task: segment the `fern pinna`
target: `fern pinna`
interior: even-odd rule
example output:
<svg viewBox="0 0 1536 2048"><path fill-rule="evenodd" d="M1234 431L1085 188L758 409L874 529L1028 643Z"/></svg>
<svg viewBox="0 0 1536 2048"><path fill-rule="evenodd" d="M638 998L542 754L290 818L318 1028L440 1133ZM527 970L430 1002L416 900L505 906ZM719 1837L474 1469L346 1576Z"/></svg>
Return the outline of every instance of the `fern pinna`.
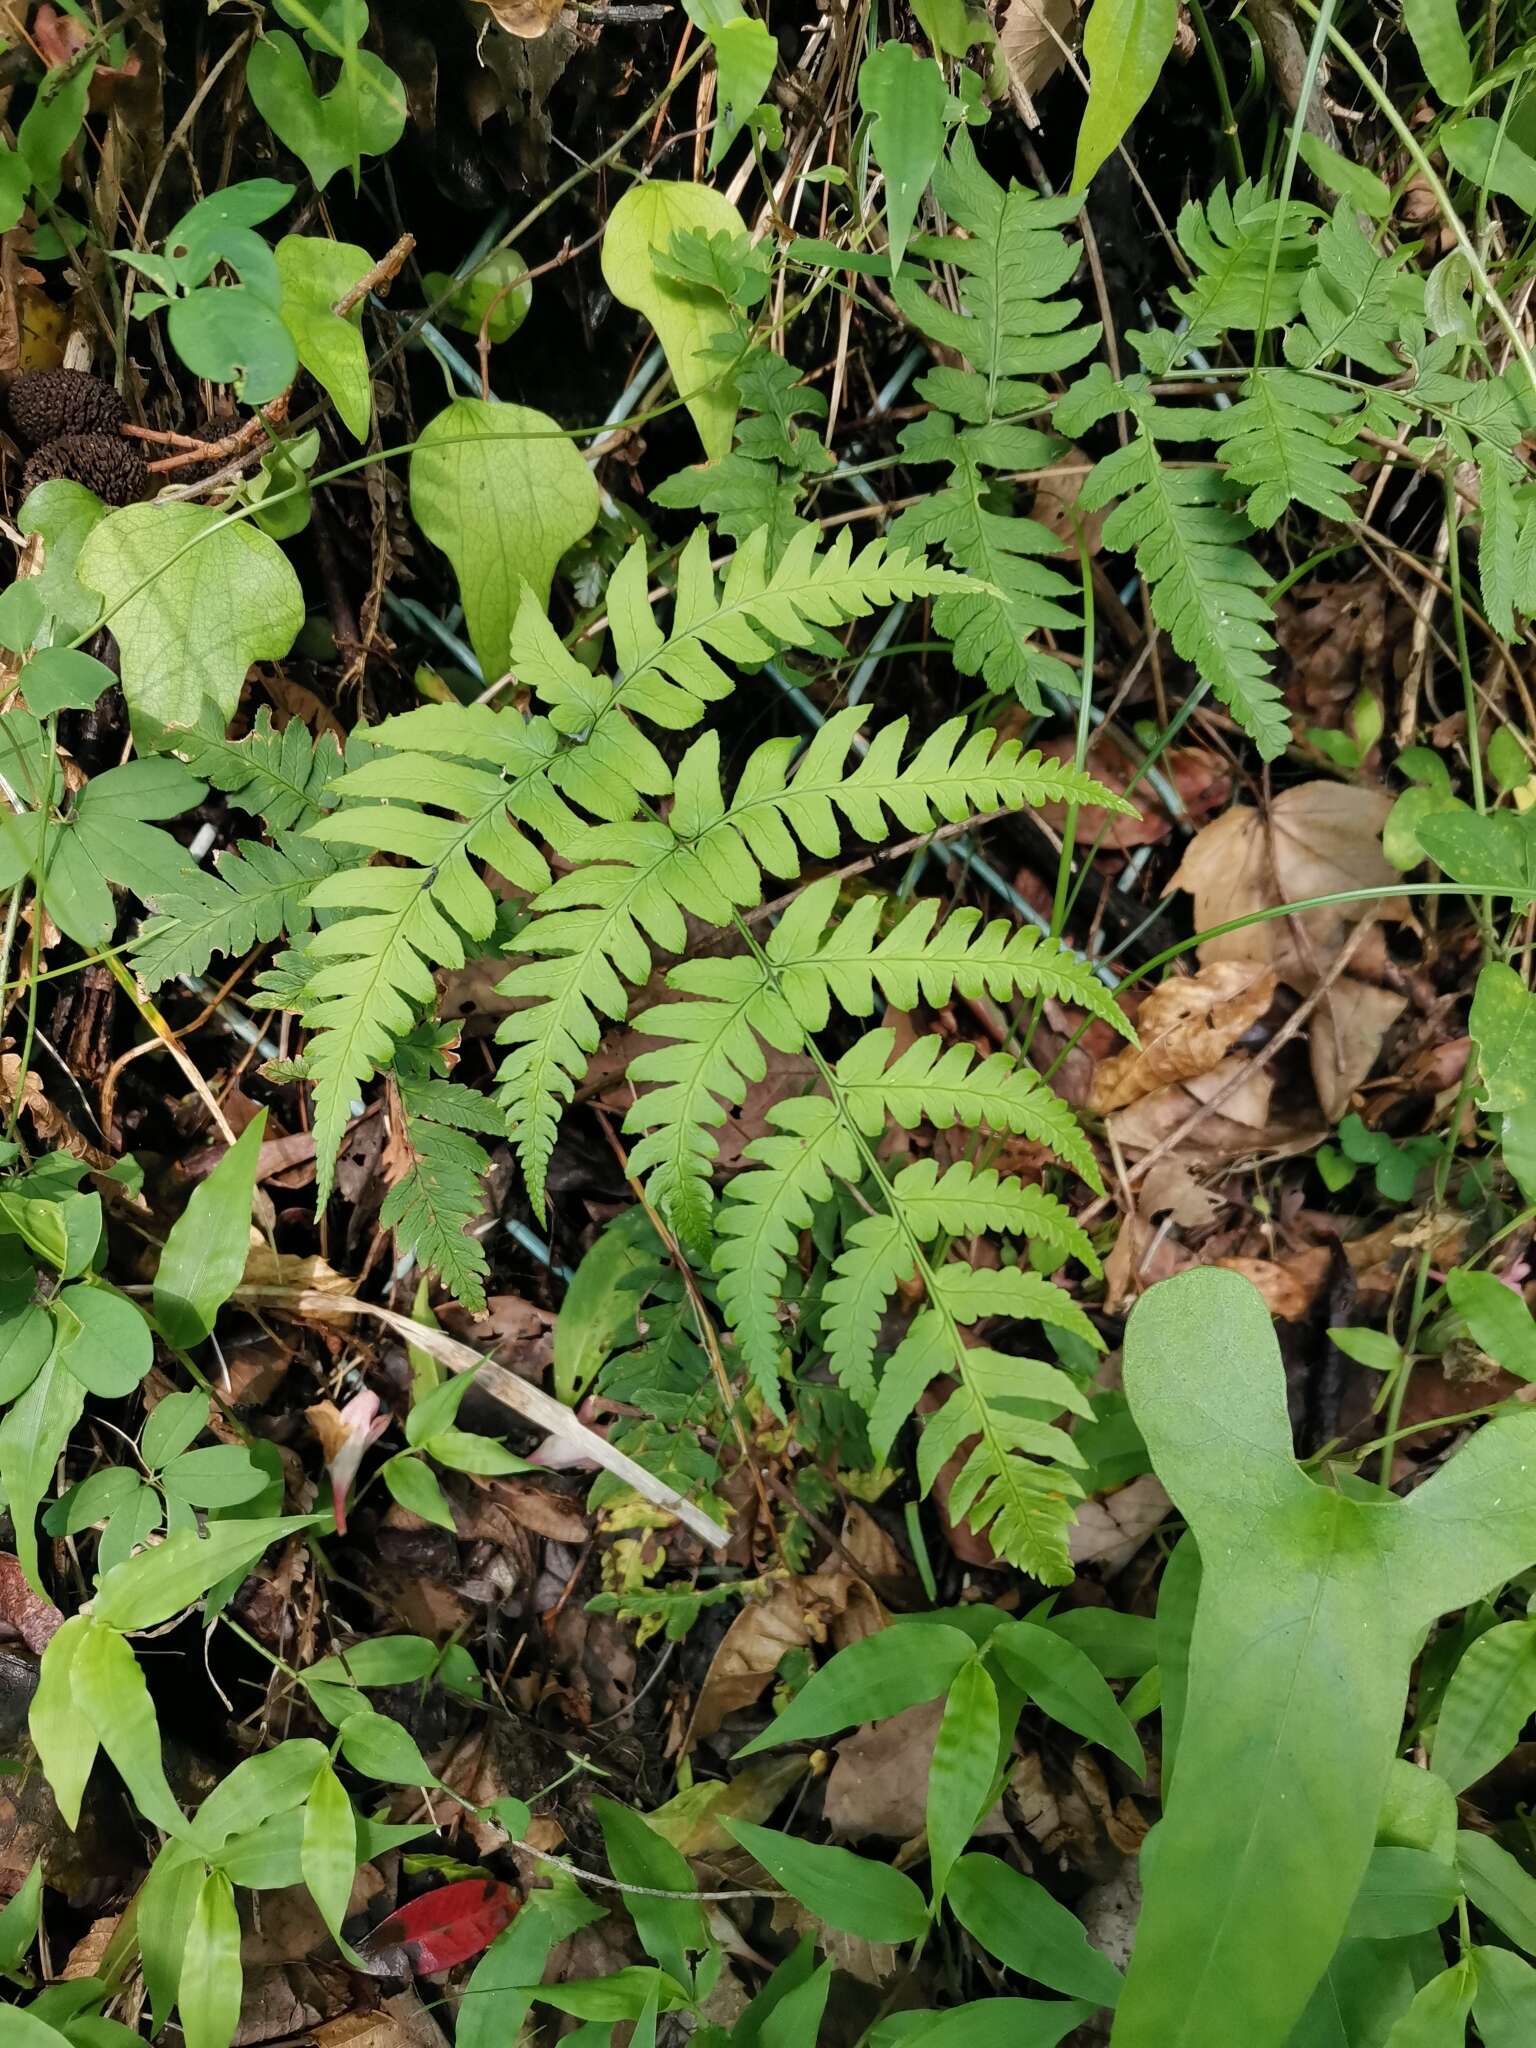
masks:
<svg viewBox="0 0 1536 2048"><path fill-rule="evenodd" d="M1042 1321L1095 1343L1092 1327L1063 1291L1026 1265L977 1270L945 1249L994 1232L1020 1238L1040 1258L1095 1263L1091 1246L1057 1197L976 1163L892 1165L878 1148L887 1131L929 1126L1029 1136L1097 1185L1093 1156L1067 1108L1025 1065L923 1040L894 1059L888 1035L875 1030L835 1057L817 1042L837 1013L868 1019L883 1002L945 1004L953 995L1068 999L1119 1025L1119 1011L1087 966L1045 935L922 902L889 921L873 896L845 903L833 874L773 905L774 892L847 851L1001 808L1117 802L1080 771L956 719L916 742L900 718L865 732L861 708L836 712L808 747L770 738L727 773L717 731L685 735L737 687L737 666L827 644L828 630L890 603L975 588L960 572L879 540L856 551L846 533L824 548L809 526L794 533L773 565L756 535L717 574L701 529L680 555L669 617L651 600L644 549L630 552L608 586L613 675L577 662L529 596L515 620L511 663L534 709L434 704L380 724L296 840L339 863L309 887L297 966L324 1191L358 1091L388 1065L412 1170L390 1197L386 1219L472 1305L480 1299L485 1263L464 1228L477 1203L491 1106L446 1077L444 1032L431 1024L436 970L500 946L509 954L496 1125L510 1136L538 1214L559 1126L605 1030L622 1021L667 956L686 956L691 919L728 935L725 955L674 959L659 1000L635 1020L659 1043L632 1066L631 1168L692 1259L713 1270L747 1381L779 1413L806 1347L776 1321L778 1297L801 1230L837 1187L868 1210L836 1254L824 1294L825 1361L840 1383L878 1422L893 1416L880 1328L896 1290L920 1282L927 1304L895 1354L912 1395L941 1373L957 1387L928 1427L942 1438L977 1439L964 1497L1001 1552L1048 1578L1063 1573L1075 1453L1055 1419L1081 1399L1057 1366L1016 1361L1012 1380L963 1334L982 1315ZM810 1052L819 1089L772 1112L776 1127L718 1201L712 1177L719 1129L764 1068L768 1048ZM491 874L526 899L512 939Z"/></svg>

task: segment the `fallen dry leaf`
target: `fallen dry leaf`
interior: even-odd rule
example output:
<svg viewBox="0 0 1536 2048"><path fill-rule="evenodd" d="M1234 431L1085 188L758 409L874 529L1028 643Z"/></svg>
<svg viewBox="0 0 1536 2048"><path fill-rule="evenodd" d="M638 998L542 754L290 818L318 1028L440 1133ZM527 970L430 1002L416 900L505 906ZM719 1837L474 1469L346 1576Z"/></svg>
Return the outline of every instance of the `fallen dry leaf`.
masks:
<svg viewBox="0 0 1536 2048"><path fill-rule="evenodd" d="M1190 976L1176 976L1156 987L1141 1004L1136 1021L1141 1043L1118 1053L1098 1068L1089 1096L1089 1111L1101 1115L1127 1106L1161 1086L1206 1075L1223 1061L1234 1044L1261 1019L1270 1006L1278 982L1272 970L1245 962L1217 960Z"/></svg>
<svg viewBox="0 0 1536 2048"><path fill-rule="evenodd" d="M734 1838L725 1831L726 1820L763 1824L811 1767L809 1757L802 1754L787 1757L754 1759L729 1780L698 1781L646 1816L647 1824L688 1857L723 1854L735 1847Z"/></svg>
<svg viewBox="0 0 1536 2048"><path fill-rule="evenodd" d="M1248 805L1236 805L1196 833L1170 886L1193 894L1195 923L1202 930L1287 902L1395 883L1400 879L1381 851L1381 830L1393 800L1385 790L1353 788L1329 781L1312 781L1286 790L1269 806L1268 818ZM1286 918L1270 918L1201 943L1201 961L1247 961L1270 967L1297 992L1310 993L1353 924L1374 917L1402 919L1409 915L1405 898L1398 897L1335 905Z"/></svg>
<svg viewBox="0 0 1536 2048"><path fill-rule="evenodd" d="M1172 1510L1172 1501L1156 1476L1145 1472L1103 1499L1084 1502L1068 1535L1069 1553L1075 1566L1094 1565L1107 1577L1123 1569L1139 1552L1151 1534Z"/></svg>
<svg viewBox="0 0 1536 2048"><path fill-rule="evenodd" d="M534 40L546 34L561 13L565 0L480 0L501 27L512 35L525 40Z"/></svg>
<svg viewBox="0 0 1536 2048"><path fill-rule="evenodd" d="M929 1770L945 1705L941 1699L905 1710L860 1729L841 1742L824 1790L824 1815L835 1838L856 1843L875 1837L904 1843L924 1833ZM978 1825L977 1834L1007 1833L1007 1823L996 1806Z"/></svg>
<svg viewBox="0 0 1536 2048"><path fill-rule="evenodd" d="M1236 1077L1240 1084L1181 1141L1183 1151L1192 1158L1226 1159L1262 1148L1269 1125L1273 1080L1268 1068L1256 1068L1239 1057L1229 1056L1207 1073L1164 1086L1108 1116L1107 1129L1124 1152L1147 1152L1178 1129L1191 1115L1203 1109Z"/></svg>
<svg viewBox="0 0 1536 2048"><path fill-rule="evenodd" d="M1038 125L1033 117L1032 98L1062 67L1071 44L1074 17L1071 0L1003 0L997 38L1007 67L1010 86L1021 115L1033 126Z"/></svg>
<svg viewBox="0 0 1536 2048"><path fill-rule="evenodd" d="M788 1651L831 1642L839 1648L884 1626L885 1614L867 1586L849 1573L829 1570L777 1585L769 1597L743 1606L722 1638L703 1682L684 1743L685 1752L699 1740L717 1731L730 1714L756 1702L772 1681L782 1658Z"/></svg>
<svg viewBox="0 0 1536 2048"><path fill-rule="evenodd" d="M1282 1320L1301 1320L1308 1314L1325 1280L1330 1262L1328 1247L1318 1246L1280 1262L1260 1258L1236 1256L1219 1258L1209 1263L1243 1275L1256 1287L1273 1315Z"/></svg>
<svg viewBox="0 0 1536 2048"><path fill-rule="evenodd" d="M1178 1157L1168 1157L1153 1164L1137 1189L1137 1209L1142 1218L1152 1219L1168 1213L1180 1228L1192 1230L1208 1228L1222 1204L1222 1198L1196 1180L1188 1165Z"/></svg>
<svg viewBox="0 0 1536 2048"><path fill-rule="evenodd" d="M1308 1031L1311 1067L1320 1105L1330 1123L1337 1123L1348 1111L1353 1093L1365 1080L1378 1060L1386 1036L1406 1007L1407 997L1344 974L1333 984L1312 1016Z"/></svg>

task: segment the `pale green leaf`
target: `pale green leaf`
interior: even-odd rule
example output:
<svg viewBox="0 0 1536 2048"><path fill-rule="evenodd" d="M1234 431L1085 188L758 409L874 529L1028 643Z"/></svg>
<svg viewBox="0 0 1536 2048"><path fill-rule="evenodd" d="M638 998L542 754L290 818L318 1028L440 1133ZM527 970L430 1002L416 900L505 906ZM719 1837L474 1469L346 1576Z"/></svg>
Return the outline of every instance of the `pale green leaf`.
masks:
<svg viewBox="0 0 1536 2048"><path fill-rule="evenodd" d="M1083 55L1089 69L1089 95L1078 138L1071 184L1073 192L1084 193L1098 169L1121 141L1154 88L1173 46L1178 16L1176 0L1094 0L1083 31Z"/></svg>
<svg viewBox="0 0 1536 2048"><path fill-rule="evenodd" d="M343 422L357 441L366 440L371 412L371 386L366 351L360 330L363 306L360 302L347 317L337 315L332 308L371 267L372 259L360 246L319 237L288 235L277 243L274 254L282 284L281 317L294 342L300 363L330 396Z"/></svg>
<svg viewBox="0 0 1536 2048"><path fill-rule="evenodd" d="M652 264L652 252L666 252L674 235L696 229L708 234L744 235L745 223L729 198L707 186L654 179L632 186L612 210L605 229L601 260L604 279L617 300L642 314L660 340L676 389L691 414L708 458L728 454L739 403L734 381L712 343L733 333L733 314L718 295L660 275Z"/></svg>
<svg viewBox="0 0 1536 2048"><path fill-rule="evenodd" d="M886 223L893 269L901 264L918 208L943 148L948 94L938 63L897 40L880 44L861 64L858 79L859 102L872 119L870 144L886 182Z"/></svg>
<svg viewBox="0 0 1536 2048"><path fill-rule="evenodd" d="M50 1640L42 1657L37 1687L28 1711L28 1725L33 1743L64 1820L72 1830L78 1828L81 1798L99 1747L92 1722L74 1702L70 1672L76 1650L93 1623L83 1614L65 1621Z"/></svg>
<svg viewBox="0 0 1536 2048"><path fill-rule="evenodd" d="M433 417L417 440L410 462L411 508L425 535L447 554L459 584L470 640L487 682L497 680L509 667L512 626L524 584L531 589L540 607L546 606L559 557L590 531L599 513L598 491L589 468L553 418L533 409L460 398Z"/></svg>
<svg viewBox="0 0 1536 2048"><path fill-rule="evenodd" d="M229 2048L239 2021L243 1989L240 1925L230 1881L221 1871L210 1872L197 1892L180 1973L178 2008L186 2048Z"/></svg>
<svg viewBox="0 0 1536 2048"><path fill-rule="evenodd" d="M1475 75L1468 37L1460 21L1457 0L1404 0L1402 16L1431 86L1446 105L1459 105L1470 96Z"/></svg>
<svg viewBox="0 0 1536 2048"><path fill-rule="evenodd" d="M79 554L79 578L106 599L110 627L119 645L123 690L136 726L194 726L209 698L227 720L234 713L248 668L258 660L280 660L289 650L304 620L303 596L297 577L276 543L247 523L186 503L134 505L108 514L88 536Z"/></svg>

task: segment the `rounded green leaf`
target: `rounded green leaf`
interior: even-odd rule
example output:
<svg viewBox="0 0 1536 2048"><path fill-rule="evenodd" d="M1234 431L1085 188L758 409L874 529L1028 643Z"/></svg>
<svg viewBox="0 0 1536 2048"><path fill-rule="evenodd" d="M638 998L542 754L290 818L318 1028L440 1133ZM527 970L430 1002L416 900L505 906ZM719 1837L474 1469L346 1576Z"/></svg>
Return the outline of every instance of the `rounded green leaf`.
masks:
<svg viewBox="0 0 1536 2048"><path fill-rule="evenodd" d="M62 1362L87 1391L103 1398L120 1398L134 1392L153 1364L153 1340L145 1317L128 1299L106 1288L80 1283L62 1289L52 1304Z"/></svg>
<svg viewBox="0 0 1536 2048"><path fill-rule="evenodd" d="M399 1723L382 1714L366 1710L348 1717L341 1730L341 1747L348 1762L359 1771L382 1782L412 1786L430 1786L437 1782L408 1731Z"/></svg>
<svg viewBox="0 0 1536 2048"><path fill-rule="evenodd" d="M393 1499L409 1512L434 1525L456 1533L456 1524L452 1509L437 1479L420 1457L402 1453L389 1460L382 1469L385 1484Z"/></svg>
<svg viewBox="0 0 1536 2048"><path fill-rule="evenodd" d="M204 287L171 302L167 315L167 332L178 355L193 373L216 384L231 384L242 401L253 406L265 404L288 388L298 369L298 356L292 337L272 307L247 284Z"/></svg>
<svg viewBox="0 0 1536 2048"><path fill-rule="evenodd" d="M38 649L26 665L20 682L29 709L39 718L66 709L89 709L117 680L102 662L80 651L57 645Z"/></svg>
<svg viewBox="0 0 1536 2048"><path fill-rule="evenodd" d="M184 503L135 505L110 514L93 529L79 552L80 580L106 600L120 653L123 690L136 725L195 726L210 699L226 720L233 716L248 668L258 660L279 660L289 651L305 616L300 582L276 543L244 521L231 522L207 508Z"/></svg>
<svg viewBox="0 0 1536 2048"><path fill-rule="evenodd" d="M586 462L552 417L529 408L458 398L428 423L412 452L410 467L411 508L425 535L449 557L459 585L471 643L488 683L502 676L509 663L512 626L524 583L532 589L541 607L547 605L555 568L561 556L594 527L600 509L597 487Z"/></svg>
<svg viewBox="0 0 1536 2048"><path fill-rule="evenodd" d="M34 1381L47 1359L55 1341L54 1325L46 1310L34 1303L6 1317L0 1324L0 1402L8 1403L19 1397Z"/></svg>

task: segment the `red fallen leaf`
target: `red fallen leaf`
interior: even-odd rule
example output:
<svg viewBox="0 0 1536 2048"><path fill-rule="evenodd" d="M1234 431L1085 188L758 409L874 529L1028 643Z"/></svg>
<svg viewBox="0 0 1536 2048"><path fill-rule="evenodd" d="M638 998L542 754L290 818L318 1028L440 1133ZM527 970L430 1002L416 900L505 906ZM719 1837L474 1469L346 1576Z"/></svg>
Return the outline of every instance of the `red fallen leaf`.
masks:
<svg viewBox="0 0 1536 2048"><path fill-rule="evenodd" d="M0 1637L18 1637L33 1653L42 1654L52 1636L63 1623L63 1616L50 1602L37 1596L27 1584L21 1565L15 1555L0 1553Z"/></svg>
<svg viewBox="0 0 1536 2048"><path fill-rule="evenodd" d="M408 1902L385 1919L357 1947L369 1974L392 1977L440 1973L480 1953L510 1923L522 1904L521 1896L510 1886L490 1879L472 1878L441 1887Z"/></svg>

